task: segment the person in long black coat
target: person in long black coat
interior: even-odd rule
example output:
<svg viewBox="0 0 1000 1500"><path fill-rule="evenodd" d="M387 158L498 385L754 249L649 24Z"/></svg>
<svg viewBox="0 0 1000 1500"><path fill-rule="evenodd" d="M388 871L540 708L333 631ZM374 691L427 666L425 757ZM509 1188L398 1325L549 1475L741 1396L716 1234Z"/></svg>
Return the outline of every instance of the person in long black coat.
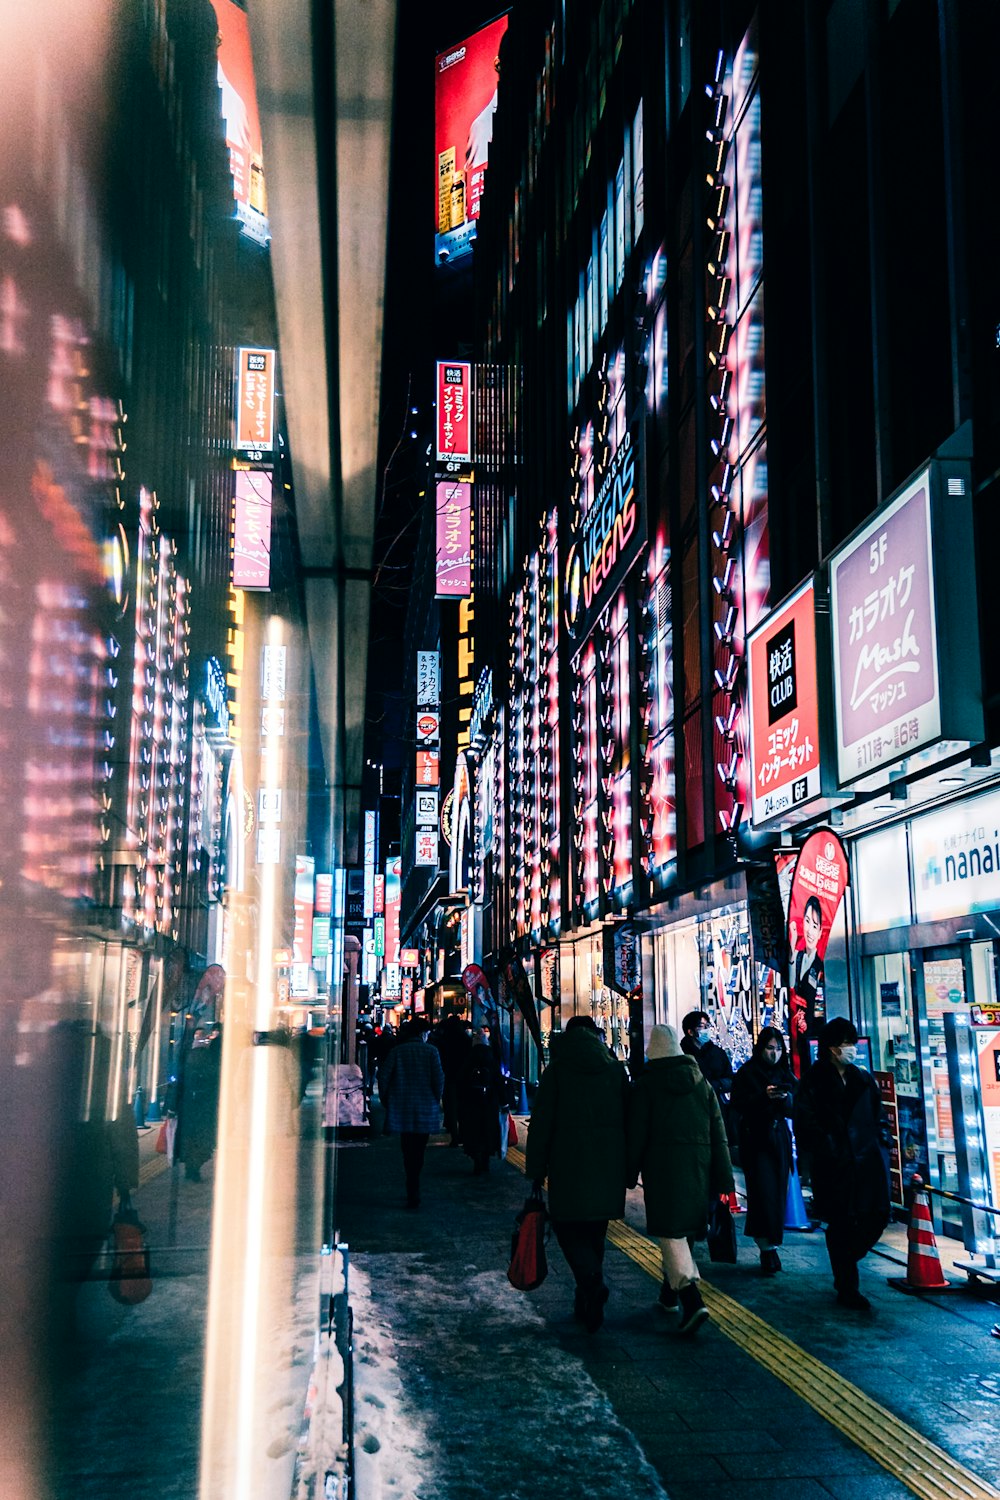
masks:
<svg viewBox="0 0 1000 1500"><path fill-rule="evenodd" d="M814 1212L827 1222L826 1240L839 1305L857 1311L870 1311L870 1302L860 1293L858 1263L878 1241L890 1218L888 1158L880 1093L872 1076L854 1065L858 1036L853 1024L842 1016L829 1021L820 1034L820 1056L800 1087L794 1117L800 1154L810 1162Z"/></svg>
<svg viewBox="0 0 1000 1500"><path fill-rule="evenodd" d="M437 1050L441 1060L445 1078L443 1100L444 1124L450 1135L450 1147L458 1147L460 1143L460 1132L458 1116L458 1091L459 1079L470 1052L472 1044L464 1014L452 1011L444 1018L431 1035L431 1043Z"/></svg>
<svg viewBox="0 0 1000 1500"><path fill-rule="evenodd" d="M777 1248L782 1244L788 1185L792 1164L792 1147L787 1121L791 1116L795 1083L784 1038L776 1028L764 1027L756 1041L751 1058L735 1074L731 1100L737 1116L740 1160L745 1176L748 1209L744 1233L756 1241L763 1273L771 1276L782 1268Z"/></svg>
<svg viewBox="0 0 1000 1500"><path fill-rule="evenodd" d="M464 1151L472 1159L474 1175L488 1173L490 1156L500 1154L500 1112L505 1101L504 1084L500 1066L490 1045L489 1027L481 1027L458 1079L458 1116L460 1137Z"/></svg>

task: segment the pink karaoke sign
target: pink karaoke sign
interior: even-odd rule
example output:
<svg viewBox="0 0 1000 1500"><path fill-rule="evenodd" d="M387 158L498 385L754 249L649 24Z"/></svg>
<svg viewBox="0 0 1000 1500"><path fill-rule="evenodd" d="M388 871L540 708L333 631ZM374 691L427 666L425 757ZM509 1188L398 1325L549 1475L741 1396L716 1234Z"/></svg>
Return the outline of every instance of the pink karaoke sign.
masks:
<svg viewBox="0 0 1000 1500"><path fill-rule="evenodd" d="M260 470L240 470L236 475L234 526L233 583L236 588L265 590L269 588L272 496L272 479L270 473Z"/></svg>
<svg viewBox="0 0 1000 1500"><path fill-rule="evenodd" d="M833 625L838 777L841 784L850 783L940 738L941 712L932 552L929 470L924 472L833 557L830 574Z"/></svg>
<svg viewBox="0 0 1000 1500"><path fill-rule="evenodd" d="M436 597L441 598L465 598L471 594L471 523L470 486L464 483L452 482L439 482L436 487Z"/></svg>

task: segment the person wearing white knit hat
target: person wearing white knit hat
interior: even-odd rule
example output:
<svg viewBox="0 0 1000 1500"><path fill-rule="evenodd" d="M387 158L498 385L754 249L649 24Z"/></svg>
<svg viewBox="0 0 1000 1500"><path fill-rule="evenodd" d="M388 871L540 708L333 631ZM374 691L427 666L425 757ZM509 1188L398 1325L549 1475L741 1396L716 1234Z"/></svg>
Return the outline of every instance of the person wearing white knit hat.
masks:
<svg viewBox="0 0 1000 1500"><path fill-rule="evenodd" d="M668 1025L655 1025L650 1032L646 1067L636 1082L628 1125L629 1183L634 1186L642 1175L648 1232L659 1241L664 1279L657 1303L666 1311L680 1310L679 1333L692 1333L709 1317L699 1290L699 1272L691 1251L691 1240L703 1237L710 1198L733 1190L734 1182L724 1123L715 1093L703 1077L695 1059L683 1053L674 1030Z"/></svg>

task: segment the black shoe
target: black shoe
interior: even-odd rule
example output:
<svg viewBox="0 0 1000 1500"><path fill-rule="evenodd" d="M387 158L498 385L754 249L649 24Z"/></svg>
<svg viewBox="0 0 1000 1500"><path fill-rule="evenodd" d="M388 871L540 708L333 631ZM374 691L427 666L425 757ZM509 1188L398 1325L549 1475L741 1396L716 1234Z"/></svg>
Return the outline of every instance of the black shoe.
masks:
<svg viewBox="0 0 1000 1500"><path fill-rule="evenodd" d="M579 1315L589 1333L594 1333L601 1327L604 1319L604 1308L610 1294L609 1288L604 1283L600 1273L596 1273L578 1293L580 1311Z"/></svg>
<svg viewBox="0 0 1000 1500"><path fill-rule="evenodd" d="M201 1182L201 1172L198 1166L187 1165L185 1169L185 1177L187 1181L197 1182Z"/></svg>
<svg viewBox="0 0 1000 1500"><path fill-rule="evenodd" d="M708 1311L703 1302L697 1282L692 1282L679 1289L679 1297L681 1317L677 1330L680 1335L693 1334L708 1318Z"/></svg>
<svg viewBox="0 0 1000 1500"><path fill-rule="evenodd" d="M760 1252L761 1270L765 1276L772 1276L776 1274L782 1269L780 1258L776 1249L772 1248Z"/></svg>
<svg viewBox="0 0 1000 1500"><path fill-rule="evenodd" d="M837 1295L837 1304L847 1309L860 1312L872 1312L871 1302L862 1294L856 1291L840 1291Z"/></svg>
<svg viewBox="0 0 1000 1500"><path fill-rule="evenodd" d="M657 1306L661 1311L672 1314L678 1312L680 1304L677 1291L671 1288L669 1281L664 1278L657 1300Z"/></svg>

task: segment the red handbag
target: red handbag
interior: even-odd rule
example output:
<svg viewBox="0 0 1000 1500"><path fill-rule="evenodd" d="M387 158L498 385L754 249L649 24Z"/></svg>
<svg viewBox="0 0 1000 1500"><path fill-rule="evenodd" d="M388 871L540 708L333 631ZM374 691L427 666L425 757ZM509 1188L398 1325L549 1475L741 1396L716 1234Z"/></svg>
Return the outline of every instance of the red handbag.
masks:
<svg viewBox="0 0 1000 1500"><path fill-rule="evenodd" d="M516 1218L512 1241L511 1258L507 1274L509 1282L518 1290L531 1291L540 1286L547 1275L547 1262L545 1246L547 1214L540 1192L533 1192Z"/></svg>
<svg viewBox="0 0 1000 1500"><path fill-rule="evenodd" d="M508 1113L507 1120L507 1147L518 1146L518 1138L516 1126L513 1116Z"/></svg>
<svg viewBox="0 0 1000 1500"><path fill-rule="evenodd" d="M134 1209L119 1207L112 1226L113 1260L108 1285L109 1294L118 1302L129 1305L141 1303L148 1298L152 1290L149 1262L149 1251L144 1238L144 1230Z"/></svg>

